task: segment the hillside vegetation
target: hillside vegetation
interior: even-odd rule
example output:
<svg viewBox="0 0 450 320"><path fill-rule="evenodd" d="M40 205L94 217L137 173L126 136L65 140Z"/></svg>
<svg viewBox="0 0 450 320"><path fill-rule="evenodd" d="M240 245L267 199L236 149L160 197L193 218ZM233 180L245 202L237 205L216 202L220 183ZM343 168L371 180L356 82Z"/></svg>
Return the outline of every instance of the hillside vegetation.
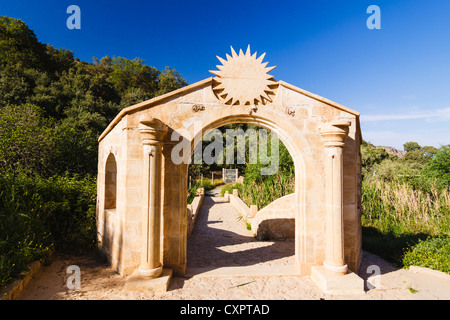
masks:
<svg viewBox="0 0 450 320"><path fill-rule="evenodd" d="M363 175L362 198L363 248L380 255L399 266L404 267L416 265L432 268L446 272L450 272L450 145L443 146L439 149L427 146L422 147L417 142L408 142L403 145L406 152L402 158L392 155L382 148L377 148L365 142L362 147L362 171Z"/></svg>
<svg viewBox="0 0 450 320"><path fill-rule="evenodd" d="M142 59L136 58L132 60L121 57L104 57L100 59L93 58L92 64L75 58L73 52L40 43L32 30L21 20L3 16L0 19L0 288L24 269L29 262L45 257L52 250L74 253L96 249L96 226L95 219L98 137L122 108L140 102L185 86L187 82L175 70L168 67L161 71L145 64Z"/></svg>

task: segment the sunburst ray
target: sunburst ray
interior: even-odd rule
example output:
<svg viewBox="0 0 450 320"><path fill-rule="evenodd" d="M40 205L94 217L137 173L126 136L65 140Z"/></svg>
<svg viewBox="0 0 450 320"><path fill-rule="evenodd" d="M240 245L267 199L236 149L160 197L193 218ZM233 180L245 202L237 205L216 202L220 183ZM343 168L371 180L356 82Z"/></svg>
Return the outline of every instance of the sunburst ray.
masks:
<svg viewBox="0 0 450 320"><path fill-rule="evenodd" d="M244 105L263 104L267 102L272 102L272 98L275 94L276 87L273 86L278 83L268 73L277 67L267 67L268 62L263 62L266 54L264 52L261 56L257 57L257 52L251 53L250 45L249 44L245 52L239 48L239 55L231 45L231 56L226 53L226 60L218 56L217 57L221 64L216 66L218 70L209 71L216 76L213 89L226 105L233 105L237 104Z"/></svg>

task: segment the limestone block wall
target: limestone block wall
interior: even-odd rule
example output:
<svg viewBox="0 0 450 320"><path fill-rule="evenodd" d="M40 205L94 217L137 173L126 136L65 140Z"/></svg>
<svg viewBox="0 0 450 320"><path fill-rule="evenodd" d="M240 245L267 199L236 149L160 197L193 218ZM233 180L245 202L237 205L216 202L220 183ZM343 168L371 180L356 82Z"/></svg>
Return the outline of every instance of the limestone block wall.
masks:
<svg viewBox="0 0 450 320"><path fill-rule="evenodd" d="M105 254L112 266L117 269L120 273L124 273L124 265L123 252L125 238L123 230L124 230L125 215L127 204L126 171L125 171L127 159L127 143L126 138L121 133L122 129L126 122L124 121L112 131L110 135L100 142L99 147L99 158L97 184L97 236L100 248ZM111 169L114 161L116 169L115 176L115 182L111 175ZM111 194L115 188L115 205L112 205Z"/></svg>
<svg viewBox="0 0 450 320"><path fill-rule="evenodd" d="M187 174L188 166L184 164L176 165L172 162L171 157L172 145L165 145L163 149L162 205L162 240L161 238L163 265L172 268L175 275L184 275L186 266L187 230L188 226L187 209Z"/></svg>
<svg viewBox="0 0 450 320"><path fill-rule="evenodd" d="M252 230L258 240L280 240L295 239L295 226L296 198L295 194L291 194L278 199L259 211L253 216L252 209L248 207L238 195L236 191L234 194L226 196L230 203L246 221L246 222L251 224Z"/></svg>
<svg viewBox="0 0 450 320"><path fill-rule="evenodd" d="M252 229L255 233L258 240L270 240L268 239L278 240L295 239L295 202L296 198L295 194L289 194L274 201L263 209L261 209L251 221Z"/></svg>
<svg viewBox="0 0 450 320"><path fill-rule="evenodd" d="M228 199L230 203L235 209L239 214L241 216L245 219L249 216L250 212L250 208L246 205L242 199L240 199L237 193L237 190L235 190L234 194L232 194L228 195Z"/></svg>
<svg viewBox="0 0 450 320"><path fill-rule="evenodd" d="M203 201L204 195L204 189L202 188L197 190L197 194L195 198L193 200L191 204L188 204L187 209L187 225L188 235L192 235L191 234L193 230L196 219L201 205Z"/></svg>

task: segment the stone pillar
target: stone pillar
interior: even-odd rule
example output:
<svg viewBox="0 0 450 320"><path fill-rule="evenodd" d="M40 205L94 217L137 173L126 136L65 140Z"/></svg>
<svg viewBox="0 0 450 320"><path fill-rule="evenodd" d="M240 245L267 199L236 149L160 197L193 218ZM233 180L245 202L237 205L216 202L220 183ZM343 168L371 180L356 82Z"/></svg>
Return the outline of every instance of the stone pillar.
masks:
<svg viewBox="0 0 450 320"><path fill-rule="evenodd" d="M142 197L143 205L141 260L139 271L140 276L154 278L158 277L162 272L160 245L161 231L161 146L168 129L162 122L156 119L152 119L147 121L141 121L139 128L142 139L144 156L143 161L143 193Z"/></svg>
<svg viewBox="0 0 450 320"><path fill-rule="evenodd" d="M346 121L335 121L324 126L321 130L321 134L325 141L326 153L327 156L325 165L326 193L326 205L327 209L326 226L326 246L324 266L326 269L336 274L346 274L348 269L344 259L344 241L343 218L343 154L344 140L348 134L349 130L350 122Z"/></svg>

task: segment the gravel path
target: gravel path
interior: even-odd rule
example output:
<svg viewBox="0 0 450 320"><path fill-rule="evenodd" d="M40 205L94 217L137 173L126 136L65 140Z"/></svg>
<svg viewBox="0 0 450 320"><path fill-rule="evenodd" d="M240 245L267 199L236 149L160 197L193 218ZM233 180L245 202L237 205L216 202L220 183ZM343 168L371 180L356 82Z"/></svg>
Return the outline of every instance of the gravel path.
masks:
<svg viewBox="0 0 450 320"><path fill-rule="evenodd" d="M220 197L208 196L204 200L192 234L188 239L187 277L174 277L167 292L162 294L131 292L122 290L126 280L96 257L55 256L51 265L44 268L43 272L34 279L18 299L27 300L62 300L157 299L198 300L202 299L223 300L257 300L286 299L290 300L311 299L450 299L450 276L420 268L398 269L375 255L365 252L359 274L365 280L372 275L373 266L378 267L381 274L377 280L370 280L377 288L366 288L365 294L346 296L335 296L323 294L308 277L302 277L291 275L294 258L294 242L287 242L256 241L231 206ZM78 265L81 270L81 289L69 290L65 284L69 275L66 271L69 265ZM269 269L271 273L279 273L279 276L268 276Z"/></svg>

